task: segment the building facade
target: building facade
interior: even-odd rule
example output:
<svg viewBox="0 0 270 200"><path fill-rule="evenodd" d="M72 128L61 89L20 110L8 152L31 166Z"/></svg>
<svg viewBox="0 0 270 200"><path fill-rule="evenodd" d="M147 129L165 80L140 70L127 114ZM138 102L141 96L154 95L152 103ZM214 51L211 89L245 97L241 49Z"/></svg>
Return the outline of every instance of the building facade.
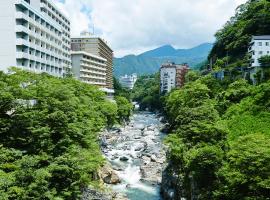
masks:
<svg viewBox="0 0 270 200"><path fill-rule="evenodd" d="M112 89L113 87L113 51L104 40L98 37L96 37L87 32L83 32L79 37L73 38L71 40L71 50L74 51L84 51L86 52L103 58L106 59L106 88Z"/></svg>
<svg viewBox="0 0 270 200"><path fill-rule="evenodd" d="M92 54L81 51L77 51L75 52L71 52L72 64L72 71L75 77L79 80L86 83L99 86L101 87L105 87L106 85L106 59L100 57Z"/></svg>
<svg viewBox="0 0 270 200"><path fill-rule="evenodd" d="M1 26L0 31L0 64L1 62L0 70L7 72L9 67L14 66L27 70L39 73L42 72L46 72L52 75L61 77L71 67L70 46L70 22L56 7L51 0L6 0L0 2L0 22Z"/></svg>
<svg viewBox="0 0 270 200"><path fill-rule="evenodd" d="M262 56L269 55L270 57L270 35L264 35L260 36L253 36L248 50L249 51L250 59L250 66L248 71L249 71L250 80L255 84L257 81L255 77L256 74L260 68L260 65L259 60Z"/></svg>
<svg viewBox="0 0 270 200"><path fill-rule="evenodd" d="M131 90L133 89L135 84L137 80L137 75L135 74L131 74L133 75L129 75L121 76L119 80L121 85L126 88L130 89Z"/></svg>
<svg viewBox="0 0 270 200"><path fill-rule="evenodd" d="M251 67L260 67L259 58L263 56L268 55L270 56L270 35L266 35L264 36L253 36L251 41L250 44L249 51L251 58Z"/></svg>
<svg viewBox="0 0 270 200"><path fill-rule="evenodd" d="M170 63L169 62L164 64L163 64L160 69L160 87L161 93L165 93L169 92L173 89L176 88L180 88L184 85L185 77L185 76L189 69L188 65L186 64L178 65L180 64Z"/></svg>
<svg viewBox="0 0 270 200"><path fill-rule="evenodd" d="M189 69L188 65L187 64L183 64L181 65L179 67L179 64L176 68L176 88L180 88L184 86L185 80L185 76L187 73Z"/></svg>

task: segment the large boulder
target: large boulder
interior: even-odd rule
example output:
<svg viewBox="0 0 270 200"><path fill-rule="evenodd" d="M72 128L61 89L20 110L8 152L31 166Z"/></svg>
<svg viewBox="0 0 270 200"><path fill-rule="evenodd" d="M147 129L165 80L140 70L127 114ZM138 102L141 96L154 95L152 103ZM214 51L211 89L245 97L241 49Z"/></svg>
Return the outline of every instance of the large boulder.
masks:
<svg viewBox="0 0 270 200"><path fill-rule="evenodd" d="M101 169L100 169L98 174L99 174L100 179L105 183L110 184L117 184L121 182L120 178L118 176L113 169L109 164L104 165Z"/></svg>

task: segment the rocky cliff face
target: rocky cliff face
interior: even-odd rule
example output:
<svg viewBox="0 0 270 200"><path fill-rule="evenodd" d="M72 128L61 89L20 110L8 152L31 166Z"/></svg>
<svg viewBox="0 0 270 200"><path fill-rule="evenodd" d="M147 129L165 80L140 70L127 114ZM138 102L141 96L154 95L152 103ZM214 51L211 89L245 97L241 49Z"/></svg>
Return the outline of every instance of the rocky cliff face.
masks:
<svg viewBox="0 0 270 200"><path fill-rule="evenodd" d="M163 171L162 176L161 190L161 194L164 200L186 200L186 192L182 184L183 182L182 178L179 174L179 170L173 167L172 164L168 164L165 170Z"/></svg>

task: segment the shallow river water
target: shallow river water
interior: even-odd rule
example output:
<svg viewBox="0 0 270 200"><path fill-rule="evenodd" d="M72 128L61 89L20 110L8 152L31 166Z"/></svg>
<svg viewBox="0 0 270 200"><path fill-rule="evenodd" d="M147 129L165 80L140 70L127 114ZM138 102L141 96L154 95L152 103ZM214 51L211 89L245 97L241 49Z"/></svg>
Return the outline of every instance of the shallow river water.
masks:
<svg viewBox="0 0 270 200"><path fill-rule="evenodd" d="M138 112L133 115L129 124L126 126L117 130L109 131L110 137L105 139L106 147L103 148L104 154L112 165L121 180L121 183L112 187L113 191L124 193L131 200L161 200L159 185L161 181L161 174L165 160L165 155L162 144L163 134L159 131L162 124L155 114L146 112Z"/></svg>

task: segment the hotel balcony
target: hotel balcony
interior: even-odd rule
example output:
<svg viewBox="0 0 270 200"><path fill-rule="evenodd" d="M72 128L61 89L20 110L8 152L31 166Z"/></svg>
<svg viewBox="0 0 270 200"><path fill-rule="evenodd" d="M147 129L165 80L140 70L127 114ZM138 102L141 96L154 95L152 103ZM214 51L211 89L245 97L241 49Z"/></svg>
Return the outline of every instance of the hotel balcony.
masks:
<svg viewBox="0 0 270 200"><path fill-rule="evenodd" d="M80 69L81 72L88 72L93 74L102 75L106 76L106 73L102 72L99 72L94 70L84 69Z"/></svg>
<svg viewBox="0 0 270 200"><path fill-rule="evenodd" d="M20 45L29 46L30 44L28 40L21 38L17 38L16 41L16 45Z"/></svg>
<svg viewBox="0 0 270 200"><path fill-rule="evenodd" d="M92 69L90 68L95 69L103 71L106 71L106 68L98 67L90 64L82 63L81 62L81 66L82 66Z"/></svg>
<svg viewBox="0 0 270 200"><path fill-rule="evenodd" d="M85 74L81 74L80 77L81 78L89 78L99 80L104 80L105 82L106 78L107 77L100 77L92 75Z"/></svg>

